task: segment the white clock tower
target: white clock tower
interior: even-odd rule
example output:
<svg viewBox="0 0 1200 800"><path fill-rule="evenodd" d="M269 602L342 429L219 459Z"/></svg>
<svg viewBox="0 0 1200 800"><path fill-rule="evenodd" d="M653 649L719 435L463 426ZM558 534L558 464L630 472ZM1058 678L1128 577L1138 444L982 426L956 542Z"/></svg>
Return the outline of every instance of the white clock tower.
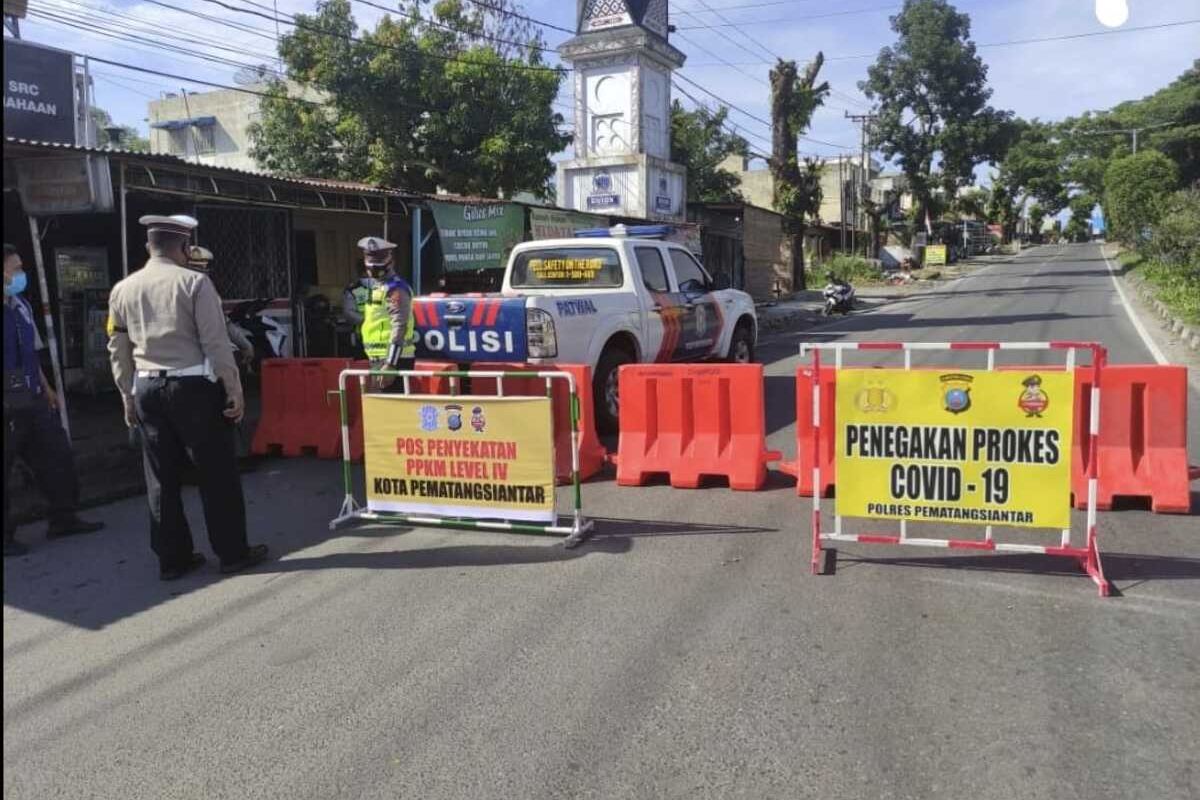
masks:
<svg viewBox="0 0 1200 800"><path fill-rule="evenodd" d="M574 159L558 163L557 188L559 205L581 211L674 221L685 220L686 168L670 162L670 93L672 72L683 65L686 56L668 42L668 0L577 0L577 35L558 48L562 58L574 67L575 124Z"/></svg>

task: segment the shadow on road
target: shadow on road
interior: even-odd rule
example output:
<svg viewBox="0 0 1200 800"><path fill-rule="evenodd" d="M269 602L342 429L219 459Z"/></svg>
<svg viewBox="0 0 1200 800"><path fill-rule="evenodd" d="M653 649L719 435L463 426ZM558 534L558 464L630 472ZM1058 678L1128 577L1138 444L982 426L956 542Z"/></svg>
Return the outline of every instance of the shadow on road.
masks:
<svg viewBox="0 0 1200 800"><path fill-rule="evenodd" d="M1083 576L1083 572L1069 559L1035 554L1008 554L976 556L910 557L873 557L847 554L839 549L836 560L838 569L860 564L991 572ZM1200 580L1200 558L1150 555L1112 552L1101 552L1101 558L1106 577L1115 585L1128 581L1132 583L1117 588L1126 590L1147 582L1159 580Z"/></svg>
<svg viewBox="0 0 1200 800"><path fill-rule="evenodd" d="M597 525L596 536L588 546L595 547L610 541L632 538L666 536L682 536L775 533L778 529L736 524L709 524L680 521L634 520L611 518L594 518Z"/></svg>

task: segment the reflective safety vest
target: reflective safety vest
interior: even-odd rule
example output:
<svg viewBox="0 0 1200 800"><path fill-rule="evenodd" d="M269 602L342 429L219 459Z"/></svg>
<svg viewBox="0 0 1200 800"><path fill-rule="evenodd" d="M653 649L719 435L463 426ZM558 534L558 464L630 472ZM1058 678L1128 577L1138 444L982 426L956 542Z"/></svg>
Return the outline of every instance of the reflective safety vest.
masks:
<svg viewBox="0 0 1200 800"><path fill-rule="evenodd" d="M359 314L365 316L365 307L369 300L371 290L361 281L357 281L346 288L353 299Z"/></svg>
<svg viewBox="0 0 1200 800"><path fill-rule="evenodd" d="M387 359L392 342L392 326L387 299L388 294L394 290L406 291L412 299L412 291L406 282L396 277L390 277L383 281L377 282L371 287L363 309L363 320L360 331L365 353L370 361L383 361ZM401 358L411 358L415 356L415 321L410 309L404 336L404 346L401 352Z"/></svg>

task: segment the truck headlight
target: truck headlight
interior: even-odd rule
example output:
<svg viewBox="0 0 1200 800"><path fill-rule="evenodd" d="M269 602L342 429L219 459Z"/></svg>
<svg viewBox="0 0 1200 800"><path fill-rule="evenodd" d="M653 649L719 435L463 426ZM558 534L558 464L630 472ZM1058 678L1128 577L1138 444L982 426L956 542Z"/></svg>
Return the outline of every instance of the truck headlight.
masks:
<svg viewBox="0 0 1200 800"><path fill-rule="evenodd" d="M554 321L550 314L540 309L530 308L527 312L527 338L528 354L530 358L557 358L557 342Z"/></svg>

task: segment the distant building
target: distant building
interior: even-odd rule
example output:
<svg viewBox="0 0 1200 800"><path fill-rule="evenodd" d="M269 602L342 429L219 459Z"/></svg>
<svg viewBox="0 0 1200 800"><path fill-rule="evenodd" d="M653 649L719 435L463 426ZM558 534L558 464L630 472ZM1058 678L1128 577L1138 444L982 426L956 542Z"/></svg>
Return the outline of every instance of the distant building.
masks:
<svg viewBox="0 0 1200 800"><path fill-rule="evenodd" d="M249 131L251 125L260 119L261 96L246 91L216 90L216 91L180 94L169 93L147 105L150 128L150 149L151 153L173 155L195 163L253 171L258 169L257 163L250 155L251 141ZM293 85L289 90L292 96L319 99L319 93ZM262 93L269 87L264 83L247 85L249 91Z"/></svg>
<svg viewBox="0 0 1200 800"><path fill-rule="evenodd" d="M866 230L869 223L865 208L856 201L857 193L854 188L864 183L863 167L860 161L847 157L842 159L832 158L820 159L822 198L818 219L822 225L840 227L844 218L848 228ZM731 156L722 163L722 168L739 176L741 194L749 204L767 209L773 209L774 179L767 166L751 168L749 160L738 156ZM884 196L876 190L874 179L878 172L878 166L872 161L865 177L870 199L878 204L884 202Z"/></svg>

